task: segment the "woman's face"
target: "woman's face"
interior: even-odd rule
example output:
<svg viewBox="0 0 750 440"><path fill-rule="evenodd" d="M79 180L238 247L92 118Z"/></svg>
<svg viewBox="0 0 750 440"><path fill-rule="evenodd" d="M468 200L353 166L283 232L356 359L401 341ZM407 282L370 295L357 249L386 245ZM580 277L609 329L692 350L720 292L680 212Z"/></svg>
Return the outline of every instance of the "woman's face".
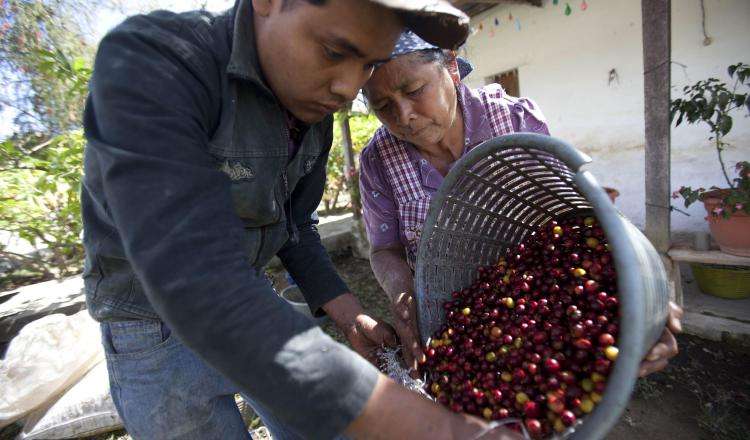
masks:
<svg viewBox="0 0 750 440"><path fill-rule="evenodd" d="M439 143L456 121L457 102L456 89L459 79L455 68L453 73L438 63L423 60L417 52L395 58L377 69L365 86L365 93L372 109L380 120L394 136L418 146L429 146Z"/></svg>

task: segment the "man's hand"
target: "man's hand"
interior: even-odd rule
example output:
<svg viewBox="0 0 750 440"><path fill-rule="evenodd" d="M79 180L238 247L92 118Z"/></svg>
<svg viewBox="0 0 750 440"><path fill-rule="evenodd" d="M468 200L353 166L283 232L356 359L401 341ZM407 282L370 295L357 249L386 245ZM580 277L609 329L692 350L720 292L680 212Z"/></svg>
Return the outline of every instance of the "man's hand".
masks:
<svg viewBox="0 0 750 440"><path fill-rule="evenodd" d="M667 366L669 360L678 354L678 348L674 333L681 333L682 331L680 320L683 314L682 308L670 301L669 306L669 315L667 325L664 330L660 339L650 350L640 365L639 376L643 377L663 369Z"/></svg>
<svg viewBox="0 0 750 440"><path fill-rule="evenodd" d="M374 318L367 314L355 296L350 293L339 296L325 304L323 308L345 335L354 350L376 366L377 350L382 346L397 346L397 335L391 326L385 322Z"/></svg>
<svg viewBox="0 0 750 440"><path fill-rule="evenodd" d="M391 326L385 322L371 317L364 314L360 314L355 318L353 323L342 329L346 337L354 350L370 362L377 366L377 357L378 351L383 345L393 347L397 345L397 341L396 334Z"/></svg>
<svg viewBox="0 0 750 440"><path fill-rule="evenodd" d="M417 324L416 315L416 303L411 293L407 292L403 292L395 297L391 305L395 330L400 340L402 348L402 354L406 366L413 377L417 378L417 363L423 363L426 359L421 346Z"/></svg>

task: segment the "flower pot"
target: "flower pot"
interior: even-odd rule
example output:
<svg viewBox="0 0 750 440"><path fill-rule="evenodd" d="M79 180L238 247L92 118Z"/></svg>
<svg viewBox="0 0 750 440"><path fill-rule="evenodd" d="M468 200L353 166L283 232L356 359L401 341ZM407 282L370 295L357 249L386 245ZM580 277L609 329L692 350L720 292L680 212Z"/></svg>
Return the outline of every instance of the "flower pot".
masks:
<svg viewBox="0 0 750 440"><path fill-rule="evenodd" d="M698 286L703 293L727 299L741 299L750 297L750 267L733 266L697 263L689 263Z"/></svg>
<svg viewBox="0 0 750 440"><path fill-rule="evenodd" d="M727 219L714 213L714 209L722 207L721 199L713 196L715 192L708 192L706 197L701 197L708 215L707 217L711 233L714 238L723 252L734 255L750 257L750 215L742 211L736 211Z"/></svg>

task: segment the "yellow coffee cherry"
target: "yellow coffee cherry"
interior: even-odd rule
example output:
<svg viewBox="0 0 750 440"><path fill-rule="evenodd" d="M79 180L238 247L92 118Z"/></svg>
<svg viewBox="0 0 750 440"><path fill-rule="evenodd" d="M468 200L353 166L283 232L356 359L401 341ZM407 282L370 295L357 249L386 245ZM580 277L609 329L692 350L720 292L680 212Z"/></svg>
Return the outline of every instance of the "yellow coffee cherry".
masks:
<svg viewBox="0 0 750 440"><path fill-rule="evenodd" d="M587 378L586 378L581 381L581 387L584 391L589 392L593 391L594 383L591 379Z"/></svg>
<svg viewBox="0 0 750 440"><path fill-rule="evenodd" d="M492 418L492 414L493 412L491 408L487 407L486 406L483 410L483 417L488 420L489 420Z"/></svg>
<svg viewBox="0 0 750 440"><path fill-rule="evenodd" d="M582 411L587 414L593 411L595 405L593 401L589 398L585 398L581 400L580 407L581 411Z"/></svg>

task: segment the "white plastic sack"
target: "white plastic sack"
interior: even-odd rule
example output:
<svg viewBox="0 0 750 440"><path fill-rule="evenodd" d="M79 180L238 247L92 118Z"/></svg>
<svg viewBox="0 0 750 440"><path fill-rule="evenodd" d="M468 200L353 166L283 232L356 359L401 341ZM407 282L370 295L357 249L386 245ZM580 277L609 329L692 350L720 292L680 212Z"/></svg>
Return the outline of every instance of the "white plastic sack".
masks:
<svg viewBox="0 0 750 440"><path fill-rule="evenodd" d="M90 369L104 358L100 335L99 326L85 310L70 316L59 314L49 315L26 325L10 343L4 360L0 362L0 427L8 425L38 407L48 405L62 393L82 378Z"/></svg>
<svg viewBox="0 0 750 440"><path fill-rule="evenodd" d="M34 412L27 417L23 432L18 436L19 440L31 440L54 439L86 437L122 428L122 424L110 395L109 381L106 362L101 362L93 368L74 386L49 408L44 407Z"/></svg>

